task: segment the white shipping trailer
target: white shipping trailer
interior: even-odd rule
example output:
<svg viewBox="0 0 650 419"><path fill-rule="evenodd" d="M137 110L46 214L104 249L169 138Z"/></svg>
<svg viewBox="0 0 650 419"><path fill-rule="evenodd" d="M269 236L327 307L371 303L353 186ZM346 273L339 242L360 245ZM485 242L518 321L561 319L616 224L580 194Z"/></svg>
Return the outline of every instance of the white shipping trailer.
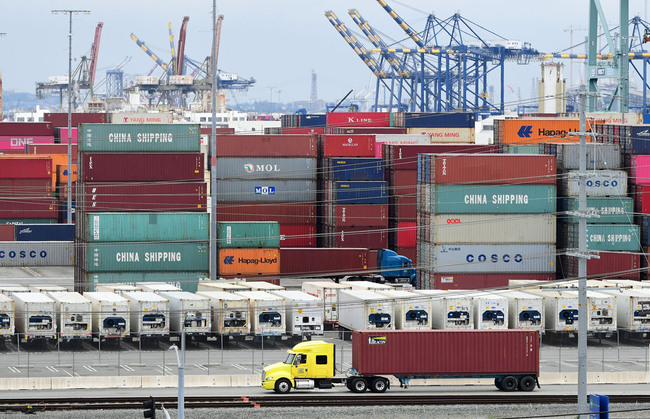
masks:
<svg viewBox="0 0 650 419"><path fill-rule="evenodd" d="M508 329L508 300L504 297L495 294L485 293L470 293L465 294L472 297L473 301L474 323L475 329L484 330L491 330Z"/></svg>
<svg viewBox="0 0 650 419"><path fill-rule="evenodd" d="M473 298L460 294L444 290L415 290L415 292L430 298L431 302L431 324L433 329L448 330L469 330L474 329L473 302Z"/></svg>
<svg viewBox="0 0 650 419"><path fill-rule="evenodd" d="M288 335L299 336L324 335L324 320L323 322L324 309L322 301L315 297L301 291L272 291L270 293L285 299L286 326Z"/></svg>
<svg viewBox="0 0 650 419"><path fill-rule="evenodd" d="M332 281L307 281L302 283L302 291L323 301L324 307L324 323L338 323L339 316L337 307L339 291L343 289L353 289L349 283L336 283Z"/></svg>
<svg viewBox="0 0 650 419"><path fill-rule="evenodd" d="M587 290L587 329L588 333L601 334L608 336L617 331L617 297L610 293L602 293L597 291ZM573 294L577 300L579 291L568 291L567 293Z"/></svg>
<svg viewBox="0 0 650 419"><path fill-rule="evenodd" d="M184 332L193 336L206 336L211 332L210 303L209 298L192 293L181 291L175 291L173 292L161 292L160 295L169 300L171 313L170 329L175 332Z"/></svg>
<svg viewBox="0 0 650 419"><path fill-rule="evenodd" d="M498 294L507 298L508 302L508 324L510 329L517 329L536 330L543 334L545 325L545 304L544 297L519 291L509 290L497 292Z"/></svg>
<svg viewBox="0 0 650 419"><path fill-rule="evenodd" d="M222 280L213 281L204 281L199 281L197 285L197 291L221 291L230 292L245 291L249 291L252 289L244 283L246 282L240 281L236 283L227 282Z"/></svg>
<svg viewBox="0 0 650 419"><path fill-rule="evenodd" d="M92 339L92 313L90 300L77 292L50 292L46 294L55 301L56 322L58 326L59 339L66 341L78 339Z"/></svg>
<svg viewBox="0 0 650 419"><path fill-rule="evenodd" d="M0 338L9 338L13 336L15 332L15 305L14 300L4 294L0 294Z"/></svg>
<svg viewBox="0 0 650 419"><path fill-rule="evenodd" d="M103 338L122 338L130 333L130 321L129 300L118 294L107 292L87 292L82 294L91 301L93 317L93 332L98 334L92 338L95 340Z"/></svg>
<svg viewBox="0 0 650 419"><path fill-rule="evenodd" d="M1 284L0 287L0 293L4 294L5 295L10 296L14 293L24 293L31 292L31 290L27 287L17 284Z"/></svg>
<svg viewBox="0 0 650 419"><path fill-rule="evenodd" d="M378 290L377 293L390 298L394 299L395 330L426 330L431 329L431 317L430 313L431 307L431 300L426 296L409 291L397 290Z"/></svg>
<svg viewBox="0 0 650 419"><path fill-rule="evenodd" d="M31 285L28 287L30 292L39 292L43 293L58 292L67 292L69 291L66 287L62 286L50 285Z"/></svg>
<svg viewBox="0 0 650 419"><path fill-rule="evenodd" d="M366 290L370 291L385 290L393 290L396 288L390 285L368 281L359 280L361 281L342 281L341 283L345 285L350 285L352 290Z"/></svg>
<svg viewBox="0 0 650 419"><path fill-rule="evenodd" d="M170 305L169 300L162 296L152 292L133 291L129 292L122 292L120 295L129 300L130 322L130 329L132 340L137 341L144 337L152 337L156 338L160 337L169 336L170 326Z"/></svg>
<svg viewBox="0 0 650 419"><path fill-rule="evenodd" d="M286 290L286 288L282 286L274 284L264 281L249 281L243 282L233 282L237 285L242 285L250 288L251 291L275 291Z"/></svg>
<svg viewBox="0 0 650 419"><path fill-rule="evenodd" d="M577 295L570 293L572 292L562 291L531 289L526 289L522 292L530 293L544 298L545 304L545 327L547 332L558 333L564 332L571 334L576 333L578 328L578 308L579 308Z"/></svg>
<svg viewBox="0 0 650 419"><path fill-rule="evenodd" d="M181 288L169 283L161 282L139 282L135 284L135 285L145 292L153 292L159 294L162 292L175 292L182 291Z"/></svg>
<svg viewBox="0 0 650 419"><path fill-rule="evenodd" d="M35 339L54 339L56 335L56 325L55 302L51 298L44 294L27 292L15 292L11 296L15 304L16 316L15 320L16 330L21 341L25 341Z"/></svg>
<svg viewBox="0 0 650 419"><path fill-rule="evenodd" d="M339 325L351 330L394 330L394 300L372 291L364 290L340 290L338 306L339 310Z"/></svg>
<svg viewBox="0 0 650 419"><path fill-rule="evenodd" d="M220 291L198 291L197 295L206 297L210 300L212 332L219 335L232 336L239 336L250 334L249 307L249 302L247 298L237 295L232 292Z"/></svg>
<svg viewBox="0 0 650 419"><path fill-rule="evenodd" d="M106 283L102 284L97 284L95 287L95 291L100 292L110 292L122 295L125 292L143 291L141 288L134 285L118 283Z"/></svg>
<svg viewBox="0 0 650 419"><path fill-rule="evenodd" d="M286 312L284 299L275 295L262 291L241 291L234 294L247 298L249 302L251 332L256 336L284 336L286 328Z"/></svg>
<svg viewBox="0 0 650 419"><path fill-rule="evenodd" d="M641 334L641 338L647 338L650 334L650 289L599 289L598 292L605 294L612 294L616 297L617 303L617 324L618 330L626 333Z"/></svg>

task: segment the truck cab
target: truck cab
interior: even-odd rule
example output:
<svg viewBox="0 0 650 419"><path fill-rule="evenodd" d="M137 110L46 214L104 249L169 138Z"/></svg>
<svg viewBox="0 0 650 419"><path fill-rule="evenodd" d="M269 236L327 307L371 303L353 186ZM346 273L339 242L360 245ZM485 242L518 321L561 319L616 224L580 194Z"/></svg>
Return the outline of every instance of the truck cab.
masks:
<svg viewBox="0 0 650 419"><path fill-rule="evenodd" d="M323 341L310 341L297 344L288 352L288 356L284 362L272 364L264 369L262 375L262 382L263 388L281 393L287 393L292 388L301 389L332 388L332 381L335 372L334 345Z"/></svg>
<svg viewBox="0 0 650 419"><path fill-rule="evenodd" d="M415 270L412 265L412 260L402 255L398 255L395 251L388 249L383 249L378 252L378 267L382 276L387 280L393 282L400 278L408 278L409 282L413 285L415 280L416 274Z"/></svg>

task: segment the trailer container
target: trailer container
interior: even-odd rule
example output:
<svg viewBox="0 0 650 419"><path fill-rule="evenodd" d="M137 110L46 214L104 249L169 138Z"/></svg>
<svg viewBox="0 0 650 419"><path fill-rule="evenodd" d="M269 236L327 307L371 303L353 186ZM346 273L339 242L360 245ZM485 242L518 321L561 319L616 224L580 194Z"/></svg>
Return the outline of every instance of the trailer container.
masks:
<svg viewBox="0 0 650 419"><path fill-rule="evenodd" d="M69 242L74 241L75 227L73 224L24 224L15 227L15 236L17 241L43 242L52 241L65 241Z"/></svg>
<svg viewBox="0 0 650 419"><path fill-rule="evenodd" d="M250 323L249 319L250 311L248 299L230 292L213 290L208 291L198 291L197 295L208 298L210 302L211 312L211 319L212 333L226 337L228 339L240 336L247 336L250 332Z"/></svg>
<svg viewBox="0 0 650 419"><path fill-rule="evenodd" d="M366 290L340 290L338 295L339 325L350 330L394 330L395 326L394 319L395 315L394 310L394 300L388 297L383 296L375 292Z"/></svg>
<svg viewBox="0 0 650 419"><path fill-rule="evenodd" d="M426 330L431 329L431 300L426 296L420 295L409 291L397 290L393 289L391 290L376 290L377 293L394 300L394 321L396 330Z"/></svg>
<svg viewBox="0 0 650 419"><path fill-rule="evenodd" d="M217 245L221 248L280 248L280 224L276 222L254 222L217 222Z"/></svg>
<svg viewBox="0 0 650 419"><path fill-rule="evenodd" d="M280 249L276 248L271 249L263 248L249 248L245 249L233 248L220 248L218 251L218 264L219 275L224 276L239 276L280 275Z"/></svg>
<svg viewBox="0 0 650 419"><path fill-rule="evenodd" d="M204 156L200 153L81 153L79 178L85 182L126 182L149 181L163 181L167 182L178 181L189 182L203 180L204 172L203 162Z"/></svg>
<svg viewBox="0 0 650 419"><path fill-rule="evenodd" d="M82 295L91 301L93 331L97 336L92 339L97 340L111 338L121 338L130 334L130 321L129 300L122 296L111 292L86 292Z"/></svg>
<svg viewBox="0 0 650 419"><path fill-rule="evenodd" d="M51 292L69 292L68 288L64 286L50 285L31 285L28 287L30 292L50 293Z"/></svg>
<svg viewBox="0 0 650 419"><path fill-rule="evenodd" d="M472 298L458 293L452 293L442 290L413 290L414 293L427 297L430 301L430 320L432 328L446 330L469 330L474 329L473 302Z"/></svg>
<svg viewBox="0 0 650 419"><path fill-rule="evenodd" d="M0 283L0 293L1 293L7 296L10 296L15 293L24 293L31 292L31 291L28 287L17 284L2 283L1 285Z"/></svg>
<svg viewBox="0 0 650 419"><path fill-rule="evenodd" d="M68 341L80 339L91 339L93 330L92 325L92 314L91 301L78 292L47 292L47 294L55 303L56 323L58 327L57 337L62 341Z"/></svg>
<svg viewBox="0 0 650 419"><path fill-rule="evenodd" d="M83 123L78 128L79 139L78 143L79 151L84 153L93 152L161 152L165 153L200 152L200 124L87 124Z"/></svg>
<svg viewBox="0 0 650 419"><path fill-rule="evenodd" d="M472 293L462 294L472 298L473 301L474 323L475 328L481 330L491 330L508 329L508 322L509 318L508 309L508 300L504 297L493 293L482 292L478 293Z"/></svg>
<svg viewBox="0 0 650 419"><path fill-rule="evenodd" d="M598 214L600 217L590 217L588 220L590 224L633 224L633 208L634 202L632 198L626 197L592 197L587 199L586 210ZM568 211L578 212L579 200L576 198L558 198L558 210L563 212ZM561 215L560 220L572 223L578 223L578 217L574 215Z"/></svg>
<svg viewBox="0 0 650 419"><path fill-rule="evenodd" d="M572 292L547 290L542 291L538 289L530 288L526 288L521 291L543 297L545 302L545 327L547 332L556 333L568 333L572 335L578 331L578 311L579 305L577 296Z"/></svg>
<svg viewBox="0 0 650 419"><path fill-rule="evenodd" d="M280 272L283 276L314 276L318 277L339 276L347 275L351 273L365 273L369 268L369 263L375 264L377 263L372 261L367 248L345 248L341 249L331 248L281 248L281 255L282 253Z"/></svg>
<svg viewBox="0 0 650 419"><path fill-rule="evenodd" d="M209 215L205 213L128 213L124 212L108 213L83 213L83 219L79 223L84 227L81 236L86 242L126 242L139 241L143 242L172 241L209 241Z"/></svg>
<svg viewBox="0 0 650 419"><path fill-rule="evenodd" d="M86 182L83 187L83 207L85 211L100 212L132 212L136 211L149 212L205 212L207 207L207 185L202 182L172 182L158 181L153 183L131 182L103 183L94 183Z"/></svg>
<svg viewBox="0 0 650 419"><path fill-rule="evenodd" d="M545 328L545 303L543 297L534 295L528 293L513 290L499 291L497 295L504 296L508 301L509 329L525 329L538 331L543 335Z"/></svg>
<svg viewBox="0 0 650 419"><path fill-rule="evenodd" d="M436 214L430 218L431 225L421 226L425 241L438 244L454 243L477 244L512 244L516 243L527 244L556 244L556 216L551 214L516 214L504 215L482 214Z"/></svg>
<svg viewBox="0 0 650 419"><path fill-rule="evenodd" d="M41 266L72 266L74 259L73 253L74 245L73 241L57 242L20 242L0 242L0 265L7 267L10 266L22 266L26 267Z"/></svg>
<svg viewBox="0 0 650 419"><path fill-rule="evenodd" d="M95 291L100 292L111 292L119 295L123 295L124 293L137 292L141 292L141 288L133 285L122 283L108 283L104 284L99 284L95 287Z"/></svg>
<svg viewBox="0 0 650 419"><path fill-rule="evenodd" d="M617 296L613 294L605 294L598 291L591 290L587 290L587 329L590 334L609 336L617 331ZM578 299L578 291L562 291L563 294L570 293Z"/></svg>
<svg viewBox="0 0 650 419"><path fill-rule="evenodd" d="M337 307L339 291L343 289L351 289L352 287L350 283L336 283L332 281L303 281L301 284L302 291L317 298L323 302L324 312L324 321L326 324L331 323L338 323L338 311Z"/></svg>
<svg viewBox="0 0 650 419"><path fill-rule="evenodd" d="M385 290L387 291L396 289L392 285L375 282L360 280L353 280L347 281L345 279L340 281L340 284L345 285L349 285L350 289L355 290L363 290L374 291Z"/></svg>
<svg viewBox="0 0 650 419"><path fill-rule="evenodd" d="M57 326L55 304L54 300L42 293L20 292L11 293L11 299L14 301L16 313L15 323L17 336L22 342L34 340L46 339L47 340L56 339Z"/></svg>
<svg viewBox="0 0 650 419"><path fill-rule="evenodd" d="M131 337L134 342L148 337L159 338L169 336L171 315L170 314L170 303L168 299L158 294L152 292L130 291L124 291L120 295L129 300L130 318L130 327Z"/></svg>
<svg viewBox="0 0 650 419"><path fill-rule="evenodd" d="M317 140L315 135L235 135L220 135L217 142L216 151L217 158L231 157L317 157ZM254 149L254 153L250 152Z"/></svg>
<svg viewBox="0 0 650 419"><path fill-rule="evenodd" d="M317 227L315 224L309 225L280 224L280 247L316 247L317 243Z"/></svg>
<svg viewBox="0 0 650 419"><path fill-rule="evenodd" d="M249 287L251 291L268 291L266 292L275 291L279 291L286 290L286 288L277 284L265 281L235 281L234 284L240 284Z"/></svg>
<svg viewBox="0 0 650 419"><path fill-rule="evenodd" d="M251 289L246 282L242 281L238 281L237 283L233 283L228 281L220 280L213 281L209 280L204 281L200 281L197 285L197 292L214 291L227 292L231 293L239 291L250 291Z"/></svg>
<svg viewBox="0 0 650 419"><path fill-rule="evenodd" d="M247 180L228 179L217 181L217 200L221 202L261 202L284 203L293 202L297 203L302 202L316 201L316 190L317 188L315 180L295 180L273 179Z"/></svg>
<svg viewBox="0 0 650 419"><path fill-rule="evenodd" d="M209 277L209 271L167 272L98 272L90 273L83 271L79 277L82 281L83 285L87 287L86 291L93 291L97 286L118 283L127 283L132 285L136 284L145 283L163 282L173 284L176 289L195 293L198 282L204 280Z"/></svg>
<svg viewBox="0 0 650 419"><path fill-rule="evenodd" d="M180 291L172 291L170 292L160 292L159 295L169 300L171 314L170 319L170 330L173 332L184 332L191 338L195 340L202 340L206 339L212 328L211 324L210 303L208 298L192 293Z"/></svg>
<svg viewBox="0 0 650 419"><path fill-rule="evenodd" d="M170 283L160 282L140 282L135 285L140 288L143 292L152 292L158 294L165 292L178 292L182 291L182 289Z"/></svg>
<svg viewBox="0 0 650 419"><path fill-rule="evenodd" d="M324 311L322 300L301 291L291 290L293 291L282 290L280 291L270 291L270 293L284 299L285 307L287 334L295 337L299 337L303 338L316 335L323 335L324 331L324 321L323 317Z"/></svg>
<svg viewBox="0 0 650 419"><path fill-rule="evenodd" d="M292 179L315 180L317 175L316 158L309 157L223 157L218 156L216 160L216 179L262 180L275 179Z"/></svg>
<svg viewBox="0 0 650 419"><path fill-rule="evenodd" d="M596 290L602 294L611 295L615 297L617 302L616 313L617 311L617 330L631 337L637 334L637 337L646 338L650 335L650 290L642 289L614 289L603 288Z"/></svg>
<svg viewBox="0 0 650 419"><path fill-rule="evenodd" d="M627 192L628 184L626 172L621 170L599 170L588 172L585 184L587 197L621 196L625 197ZM576 198L579 194L579 171L568 171L566 181L562 178L558 185L558 192L562 195Z"/></svg>
<svg viewBox="0 0 650 419"><path fill-rule="evenodd" d="M129 272L148 271L152 272L159 271L183 271L196 270L207 271L209 266L209 255L207 242L177 243L162 242L157 244L141 243L130 245L115 243L94 243L89 246L85 246L86 258L83 268L86 272Z"/></svg>
<svg viewBox="0 0 650 419"><path fill-rule="evenodd" d="M15 321L16 317L15 304L13 299L6 295L0 292L0 338L5 340L13 337L15 333Z"/></svg>
<svg viewBox="0 0 650 419"><path fill-rule="evenodd" d="M243 291L234 293L248 299L250 311L250 321L251 333L255 336L283 336L286 332L286 318L285 303L284 299L264 291Z"/></svg>
<svg viewBox="0 0 650 419"><path fill-rule="evenodd" d="M244 203L240 202L226 203L217 202L217 219L224 222L231 221L274 221L283 224L316 224L316 203L302 203L298 202L294 203Z"/></svg>

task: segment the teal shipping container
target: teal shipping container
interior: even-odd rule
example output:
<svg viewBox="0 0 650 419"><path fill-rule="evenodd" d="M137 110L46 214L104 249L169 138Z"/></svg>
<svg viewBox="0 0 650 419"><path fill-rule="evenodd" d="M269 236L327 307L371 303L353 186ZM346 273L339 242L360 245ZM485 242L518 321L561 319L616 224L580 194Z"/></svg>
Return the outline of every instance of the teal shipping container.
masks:
<svg viewBox="0 0 650 419"><path fill-rule="evenodd" d="M586 230L587 250L606 251L629 251L636 252L640 250L640 227L637 225L615 224L587 224ZM574 248L578 248L579 240L579 224L575 223L570 223L567 229L567 247Z"/></svg>
<svg viewBox="0 0 650 419"><path fill-rule="evenodd" d="M97 285L104 284L118 283L134 285L139 282L160 282L169 283L179 287L184 291L191 292L196 292L198 282L209 279L209 272L199 272L190 271L186 272L113 272L85 273L83 274L86 285L86 290L94 292Z"/></svg>
<svg viewBox="0 0 650 419"><path fill-rule="evenodd" d="M83 213L83 220L78 220L78 226L84 229L76 234L84 242L136 242L179 241L209 241L209 214L203 213L171 212L173 213Z"/></svg>
<svg viewBox="0 0 650 419"><path fill-rule="evenodd" d="M532 213L552 213L556 211L556 185L475 185L453 184L430 184L426 185L419 185L418 192L418 211L433 214L503 214Z"/></svg>
<svg viewBox="0 0 650 419"><path fill-rule="evenodd" d="M633 210L634 206L633 198L623 197L587 197L587 210L595 212L600 217L591 217L586 220L590 224L634 224L634 218ZM563 212L566 211L578 211L579 207L579 202L578 198L560 198L558 201L558 210ZM560 213L557 220L572 223L579 223L578 216L570 216Z"/></svg>
<svg viewBox="0 0 650 419"><path fill-rule="evenodd" d="M80 124L78 131L78 152L200 152L200 124Z"/></svg>
<svg viewBox="0 0 650 419"><path fill-rule="evenodd" d="M99 243L85 244L85 260L80 268L88 272L136 272L147 271L151 272L168 271L209 271L209 247L208 242L196 243L172 243L160 242L158 243Z"/></svg>
<svg viewBox="0 0 650 419"><path fill-rule="evenodd" d="M277 222L218 222L217 233L217 243L219 248L280 248L280 224Z"/></svg>
<svg viewBox="0 0 650 419"><path fill-rule="evenodd" d="M503 153L506 154L536 154L534 155L544 154L544 151L540 152L538 144L527 144L517 145L507 144L503 144Z"/></svg>

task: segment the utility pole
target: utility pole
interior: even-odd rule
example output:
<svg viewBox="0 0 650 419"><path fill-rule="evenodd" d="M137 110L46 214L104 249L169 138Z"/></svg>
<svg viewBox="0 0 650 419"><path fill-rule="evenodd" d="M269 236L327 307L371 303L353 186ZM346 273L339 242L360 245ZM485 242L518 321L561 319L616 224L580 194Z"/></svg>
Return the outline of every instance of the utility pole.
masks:
<svg viewBox="0 0 650 419"><path fill-rule="evenodd" d="M211 63L211 92L212 98L211 136L210 153L211 158L210 183L211 210L209 236L210 238L210 260L209 264L210 274L210 280L216 280L218 267L217 258L217 237L216 233L217 219L217 196L216 173L216 119L217 97L218 90L217 87L217 57L218 47L217 43L220 36L220 24L217 29L216 0L213 0L213 39ZM219 15L219 22L223 19L223 15Z"/></svg>
<svg viewBox="0 0 650 419"><path fill-rule="evenodd" d="M585 28L574 28L572 24L570 27L564 30L564 32L569 32L570 34L570 51L569 51L572 55L574 47L573 40L573 32L575 31L588 30ZM570 61L570 84L569 88L573 87L573 58L571 58Z"/></svg>
<svg viewBox="0 0 650 419"><path fill-rule="evenodd" d="M579 262L578 271L579 277L578 344L578 411L588 416L589 406L587 398L587 312L586 279L587 273L586 242L586 123L585 107L586 107L585 89L581 85L580 98L580 145L579 168L580 172L579 181L579 210L580 214L579 221ZM582 415L579 417L586 417Z"/></svg>

